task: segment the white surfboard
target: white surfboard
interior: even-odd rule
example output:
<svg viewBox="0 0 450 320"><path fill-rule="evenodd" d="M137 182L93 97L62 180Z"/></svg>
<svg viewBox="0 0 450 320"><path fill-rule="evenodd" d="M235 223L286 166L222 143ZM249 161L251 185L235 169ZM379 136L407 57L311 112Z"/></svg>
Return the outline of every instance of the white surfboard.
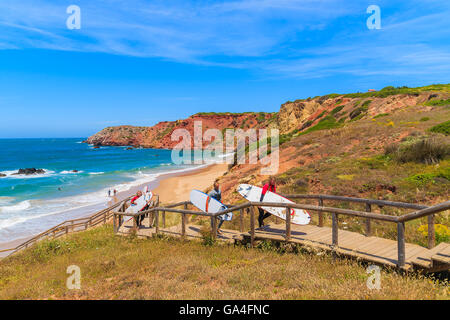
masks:
<svg viewBox="0 0 450 320"><path fill-rule="evenodd" d="M240 184L237 189L237 192L242 196L249 201L254 202L259 202L262 192L262 188L255 186L247 184ZM294 224L305 225L310 223L311 217L307 211L300 209L294 209L294 207L291 211L291 222ZM267 191L264 197L263 202L271 202L290 203L294 203L294 202L284 197L273 192ZM274 215L284 220L286 219L286 208L282 207L260 207L273 215Z"/></svg>
<svg viewBox="0 0 450 320"><path fill-rule="evenodd" d="M143 195L136 200L135 199L134 204L131 204L130 207L127 208L125 212L130 213L137 213L140 211L145 208L150 201L152 199L153 195L151 191L146 191L148 192L143 192ZM147 186L143 191L148 190Z"/></svg>
<svg viewBox="0 0 450 320"><path fill-rule="evenodd" d="M192 190L190 194L190 200L192 204L202 211L208 213L215 213L226 210L227 207L217 200L209 196L205 193L198 190ZM231 212L226 214L218 216L222 220L231 221L233 215Z"/></svg>

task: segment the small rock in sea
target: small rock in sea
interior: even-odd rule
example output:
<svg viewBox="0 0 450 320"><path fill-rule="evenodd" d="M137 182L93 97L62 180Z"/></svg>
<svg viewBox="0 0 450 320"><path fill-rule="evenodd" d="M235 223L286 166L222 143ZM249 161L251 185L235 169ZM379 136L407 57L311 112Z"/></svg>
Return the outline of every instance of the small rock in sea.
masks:
<svg viewBox="0 0 450 320"><path fill-rule="evenodd" d="M77 170L72 170L73 173L77 173L79 171Z"/></svg>
<svg viewBox="0 0 450 320"><path fill-rule="evenodd" d="M7 174L0 173L0 177L5 177L6 175Z"/></svg>
<svg viewBox="0 0 450 320"><path fill-rule="evenodd" d="M19 169L18 172L13 174L14 175L28 175L37 174L41 174L45 173L45 170L43 169L29 168L25 168L27 169Z"/></svg>
<svg viewBox="0 0 450 320"><path fill-rule="evenodd" d="M133 150L133 148L131 147L127 147L126 150Z"/></svg>

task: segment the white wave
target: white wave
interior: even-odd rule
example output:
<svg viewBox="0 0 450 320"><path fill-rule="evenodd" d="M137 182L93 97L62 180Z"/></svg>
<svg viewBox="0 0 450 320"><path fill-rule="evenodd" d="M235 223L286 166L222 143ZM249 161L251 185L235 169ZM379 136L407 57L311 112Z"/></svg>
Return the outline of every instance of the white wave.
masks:
<svg viewBox="0 0 450 320"><path fill-rule="evenodd" d="M136 186L147 185L156 180L160 176L166 174L185 172L208 166L208 164L193 166L176 170L167 170L155 172L138 172L129 176L133 179L132 181L109 186L95 192L48 200L28 200L12 205L5 203L0 208L0 239L6 241L40 232L68 219L72 219L74 214L75 215L85 211L85 215L92 213L97 210L100 205L105 207L111 199L108 195L108 190L116 190L119 192L125 192ZM97 172L91 174L101 174ZM1 199L7 197L0 197Z"/></svg>
<svg viewBox="0 0 450 320"><path fill-rule="evenodd" d="M91 172L88 174L93 175L97 175L104 174L104 172Z"/></svg>
<svg viewBox="0 0 450 320"><path fill-rule="evenodd" d="M65 171L61 171L60 174L77 174L82 173L85 171L80 171L82 170L76 172L72 171L63 170Z"/></svg>
<svg viewBox="0 0 450 320"><path fill-rule="evenodd" d="M0 212L3 213L8 213L18 211L22 211L27 209L31 207L31 204L29 200L25 200L16 204L7 206L1 206L0 208Z"/></svg>
<svg viewBox="0 0 450 320"><path fill-rule="evenodd" d="M15 174L20 170L16 170L0 171L0 173L7 175L4 178L26 179L31 178L39 178L51 176L55 173L55 171L44 169L44 173L34 174L25 175L27 174Z"/></svg>

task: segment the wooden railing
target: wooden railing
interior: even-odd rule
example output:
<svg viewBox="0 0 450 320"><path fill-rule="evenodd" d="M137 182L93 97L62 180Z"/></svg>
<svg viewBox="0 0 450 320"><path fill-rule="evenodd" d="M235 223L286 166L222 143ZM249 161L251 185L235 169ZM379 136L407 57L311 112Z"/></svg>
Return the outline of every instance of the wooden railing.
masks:
<svg viewBox="0 0 450 320"><path fill-rule="evenodd" d="M0 250L0 253L7 252L11 252L8 254L11 254L28 247L45 238L57 238L66 234L86 230L92 227L96 226L100 224L105 224L113 215L114 210L123 205L124 201L129 200L129 197L124 200L115 204L92 215L88 217L80 218L79 219L67 220L37 235L33 237L13 248Z"/></svg>
<svg viewBox="0 0 450 320"><path fill-rule="evenodd" d="M291 217L289 213L292 208L307 210L319 214L318 226L323 227L323 214L331 214L332 222L332 247L337 248L339 244L339 231L338 216L343 215L364 218L366 221L366 236L371 236L371 221L376 220L388 222L397 224L397 236L398 266L402 268L405 264L405 222L428 216L428 247L432 249L435 245L434 215L450 209L450 201L432 206L426 206L407 203L379 200L357 198L327 195L284 195L292 199L318 199L318 205L292 203L248 202L242 204L231 206L226 210L213 214L209 214L199 211L187 210L190 201L184 201L162 207L156 206L148 210L134 214L117 211L113 213L115 217L128 216L139 216L143 214L155 213L155 232L159 234L159 213L162 213L162 223L165 228L165 212L171 212L181 214L181 235L184 239L186 235L186 222L189 215L207 216L211 218L211 233L213 238L216 238L217 232L216 217L226 213L240 211L239 218L240 231L244 232L243 216L245 212L250 215L250 243L253 247L255 239L255 215L258 214L257 207L282 207L286 208L285 233L285 238L288 242L291 238ZM372 205L392 207L407 209L413 209L417 211L398 216L396 215L389 215L372 212ZM364 211L354 210L324 206L324 200L352 202L360 203L364 205ZM120 225L115 225L115 232L119 229ZM183 209L177 209L175 208L183 205Z"/></svg>

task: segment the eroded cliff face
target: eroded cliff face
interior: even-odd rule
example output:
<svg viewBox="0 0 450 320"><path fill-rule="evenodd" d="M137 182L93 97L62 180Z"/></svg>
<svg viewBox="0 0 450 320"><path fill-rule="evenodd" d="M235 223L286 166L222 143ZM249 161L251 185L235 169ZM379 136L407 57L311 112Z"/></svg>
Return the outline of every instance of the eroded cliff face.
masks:
<svg viewBox="0 0 450 320"><path fill-rule="evenodd" d="M172 141L172 133L178 129L184 129L188 131L192 138L191 142L194 147L194 123L197 121L201 122L202 135L207 129L216 129L224 133L225 129L231 128L245 130L251 128L258 128L275 118L273 113L242 113L238 114L226 113L204 113L196 114L186 119L182 120L161 122L151 127L119 126L106 128L94 135L88 138L85 142L96 145L119 146L133 145L131 146L139 146L147 148L172 148L180 142L176 140ZM214 141L204 141L203 146L204 147Z"/></svg>
<svg viewBox="0 0 450 320"><path fill-rule="evenodd" d="M150 148L172 148L178 144L179 140L172 140L172 133L178 129L186 129L192 137L191 144L194 148L194 122L199 121L202 125L202 133L209 129L217 129L223 134L229 128L246 130L250 128L278 128L283 135L290 135L302 132L317 125L324 127L320 129L333 128L348 122L371 118L415 106L420 106L425 110L430 107L429 102L448 99L450 95L449 91L423 91L400 94L386 94L383 90L373 95L367 94L354 94L340 95L336 94L287 102L282 105L278 113L256 113L252 112L235 114L231 113L200 113L183 120L161 122L151 127L118 126L106 128L87 139L88 143L96 145L122 146L129 145ZM203 141L203 148L214 141Z"/></svg>
<svg viewBox="0 0 450 320"><path fill-rule="evenodd" d="M386 113L391 113L396 110L414 106L426 103L431 100L448 99L449 95L448 93L421 92L416 94L402 94L392 95L385 97L347 97L344 95L333 95L294 101L282 104L276 120L281 134L286 134L295 131L303 131L323 120L328 116L333 116L334 119L342 123L375 116ZM424 110L428 107L424 105Z"/></svg>

